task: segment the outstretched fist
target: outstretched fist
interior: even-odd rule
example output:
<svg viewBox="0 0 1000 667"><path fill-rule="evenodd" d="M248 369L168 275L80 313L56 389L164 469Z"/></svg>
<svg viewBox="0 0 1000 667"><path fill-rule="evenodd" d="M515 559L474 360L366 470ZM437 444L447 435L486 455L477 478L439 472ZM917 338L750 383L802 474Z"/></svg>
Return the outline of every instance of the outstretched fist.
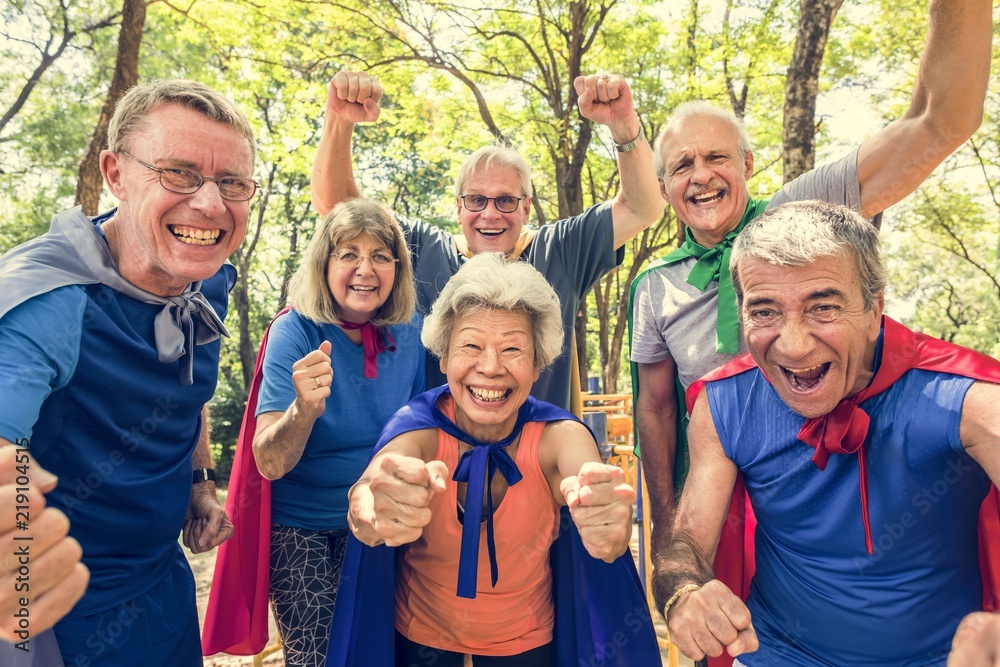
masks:
<svg viewBox="0 0 1000 667"><path fill-rule="evenodd" d="M338 117L351 122L373 122L378 119L381 111L379 102L383 96L383 89L377 80L364 72L344 70L334 75L329 84L326 108L328 116Z"/></svg>
<svg viewBox="0 0 1000 667"><path fill-rule="evenodd" d="M633 101L630 88L624 77L620 75L601 74L576 77L574 87L577 93L580 112L583 117L609 127L614 141L620 144L634 140L639 134L640 122L637 114L633 107Z"/></svg>
<svg viewBox="0 0 1000 667"><path fill-rule="evenodd" d="M318 348L293 364L292 369L292 379L296 394L296 400L302 413L313 419L317 419L325 412L326 400L330 395L333 378L332 362L330 355L332 347L330 342L323 340Z"/></svg>
<svg viewBox="0 0 1000 667"><path fill-rule="evenodd" d="M635 498L635 491L624 480L624 472L618 467L595 462L589 462L582 465L578 475L564 478L559 485L585 548L591 556L611 563L628 549L632 528L632 504Z"/></svg>

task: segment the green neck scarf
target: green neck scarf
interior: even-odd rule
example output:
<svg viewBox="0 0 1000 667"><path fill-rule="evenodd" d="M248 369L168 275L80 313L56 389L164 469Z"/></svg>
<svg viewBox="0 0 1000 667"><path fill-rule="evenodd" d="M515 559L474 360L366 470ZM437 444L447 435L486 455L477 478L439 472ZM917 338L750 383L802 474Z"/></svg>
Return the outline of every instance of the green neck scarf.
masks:
<svg viewBox="0 0 1000 667"><path fill-rule="evenodd" d="M685 281L703 292L712 281L717 281L719 286L717 327L716 334L716 351L720 353L733 354L738 352L739 321L734 290L729 269L729 263L733 242L749 221L764 212L769 200L756 200L750 199L743 215L737 226L723 238L721 242L709 249L697 244L689 228L685 230L685 240L679 248L662 259L662 264L672 264L691 257L698 258Z"/></svg>

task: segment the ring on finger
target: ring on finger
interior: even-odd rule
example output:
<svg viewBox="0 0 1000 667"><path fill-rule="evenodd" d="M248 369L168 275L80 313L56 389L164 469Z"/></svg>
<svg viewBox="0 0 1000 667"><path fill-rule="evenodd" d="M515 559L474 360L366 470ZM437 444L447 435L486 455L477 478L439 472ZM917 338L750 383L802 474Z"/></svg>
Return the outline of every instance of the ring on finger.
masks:
<svg viewBox="0 0 1000 667"><path fill-rule="evenodd" d="M609 74L603 74L599 77L601 81L609 81L611 77L610 76Z"/></svg>
<svg viewBox="0 0 1000 667"><path fill-rule="evenodd" d="M322 387L322 383L319 377L314 377L315 384L317 389Z"/></svg>

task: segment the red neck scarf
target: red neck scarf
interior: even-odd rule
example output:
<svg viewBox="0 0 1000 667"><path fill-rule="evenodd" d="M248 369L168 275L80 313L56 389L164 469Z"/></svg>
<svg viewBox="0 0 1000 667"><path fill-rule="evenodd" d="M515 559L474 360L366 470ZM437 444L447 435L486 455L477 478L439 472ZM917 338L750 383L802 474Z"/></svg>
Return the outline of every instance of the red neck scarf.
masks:
<svg viewBox="0 0 1000 667"><path fill-rule="evenodd" d="M386 329L373 325L370 321L363 324L358 324L342 320L340 327L345 330L361 330L362 342L364 353L364 376L369 379L376 378L378 373L377 364L377 355L384 351L395 351L394 340Z"/></svg>
<svg viewBox="0 0 1000 667"><path fill-rule="evenodd" d="M882 355L879 367L870 385L859 393L844 399L827 415L805 421L798 435L799 440L815 448L812 462L823 471L831 454L858 454L862 512L867 552L872 555L873 549L868 512L868 483L864 445L870 422L869 415L858 405L889 388L909 370L918 369L955 374L990 383L1000 383L1000 362L986 355L922 334L913 332L890 318L883 317ZM1000 545L983 538L986 533L996 536L1000 530L1000 491L994 486L984 502L980 514L980 559L986 591L985 608L1000 606ZM747 354L715 370L691 385L686 394L687 409L691 411L698 395L707 382L733 376L757 366L751 356Z"/></svg>

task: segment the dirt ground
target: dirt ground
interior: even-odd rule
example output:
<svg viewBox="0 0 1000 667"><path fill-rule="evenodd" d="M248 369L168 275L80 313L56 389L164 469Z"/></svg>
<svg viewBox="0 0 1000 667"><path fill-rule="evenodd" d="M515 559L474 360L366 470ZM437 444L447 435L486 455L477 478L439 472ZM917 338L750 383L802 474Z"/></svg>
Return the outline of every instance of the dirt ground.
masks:
<svg viewBox="0 0 1000 667"><path fill-rule="evenodd" d="M196 555L186 552L195 576L196 582L197 597L200 619L203 623L210 585L214 569L216 551L209 553ZM204 667L250 667L253 663L252 657L246 656L231 656L222 654L204 658ZM265 659L263 663L264 667L284 667L284 660L280 650ZM656 631L662 637L664 633L662 621L657 615ZM637 555L637 534L637 530L633 534L633 556ZM680 667L691 667L692 663L682 658L680 662ZM270 622L272 640L276 636L273 617ZM661 653L663 667L668 665L666 651Z"/></svg>

